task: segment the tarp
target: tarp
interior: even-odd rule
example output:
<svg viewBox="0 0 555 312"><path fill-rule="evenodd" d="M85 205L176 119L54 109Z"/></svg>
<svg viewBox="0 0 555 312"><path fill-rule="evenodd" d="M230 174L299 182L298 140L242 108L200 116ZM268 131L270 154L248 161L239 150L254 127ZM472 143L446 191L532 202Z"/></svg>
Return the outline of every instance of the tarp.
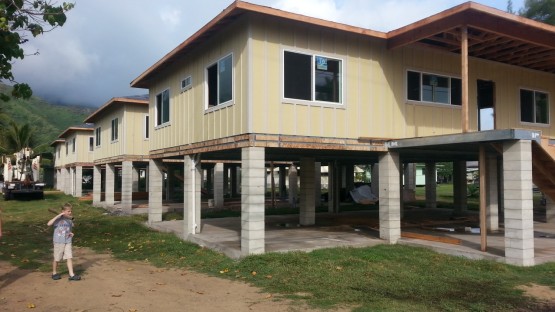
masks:
<svg viewBox="0 0 555 312"><path fill-rule="evenodd" d="M363 204L373 204L378 201L378 197L372 193L370 186L366 185L363 185L350 191L351 196L356 203Z"/></svg>

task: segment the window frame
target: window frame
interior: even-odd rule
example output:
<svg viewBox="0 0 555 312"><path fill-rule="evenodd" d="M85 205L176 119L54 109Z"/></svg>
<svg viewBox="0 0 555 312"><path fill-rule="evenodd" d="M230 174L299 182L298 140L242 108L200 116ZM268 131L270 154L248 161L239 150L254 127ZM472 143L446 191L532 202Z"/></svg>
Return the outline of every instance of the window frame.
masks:
<svg viewBox="0 0 555 312"><path fill-rule="evenodd" d="M456 86L461 85L462 89L462 79L459 77L446 74L442 74L412 69L406 69L405 78L405 97L406 103L416 103L421 104L434 105L446 107L462 107L462 95L461 90L457 92ZM448 82L447 93L446 97L449 102L433 101L424 100L424 77L425 75L433 77L445 78ZM418 74L418 79L419 83L418 94L419 99L409 98L413 92L409 91L414 89L408 84L412 81L409 78L409 73ZM460 94L459 103L455 103L453 100L453 94L456 93ZM460 81L460 83L455 84L453 80ZM432 90L432 96L436 93Z"/></svg>
<svg viewBox="0 0 555 312"><path fill-rule="evenodd" d="M72 153L75 154L76 150L76 137L73 137L72 140Z"/></svg>
<svg viewBox="0 0 555 312"><path fill-rule="evenodd" d="M519 119L520 123L525 124L537 126L550 126L550 94L549 92L531 88L521 87L519 90ZM522 111L523 111L522 95L523 91L530 92L532 93L532 104L531 102L532 110L532 121L523 121ZM546 99L546 105L545 109L547 109L546 116L547 120L545 123L537 121L538 115L536 110L538 104L536 99L538 94L545 95Z"/></svg>
<svg viewBox="0 0 555 312"><path fill-rule="evenodd" d="M149 126L150 123L149 114L145 114L147 115L144 115L143 124L144 128L143 133L143 138L146 140L148 140L150 135L150 131Z"/></svg>
<svg viewBox="0 0 555 312"><path fill-rule="evenodd" d="M89 136L89 152L95 151L94 150L94 136Z"/></svg>
<svg viewBox="0 0 555 312"><path fill-rule="evenodd" d="M171 120L171 95L170 90L171 89L167 88L162 91L156 94L155 97L155 128L163 127L169 125ZM164 108L164 94L167 94L167 114ZM167 115L167 120L162 119Z"/></svg>
<svg viewBox="0 0 555 312"><path fill-rule="evenodd" d="M95 147L100 147L101 145L101 128L100 126L96 128L95 129Z"/></svg>
<svg viewBox="0 0 555 312"><path fill-rule="evenodd" d="M235 88L235 78L234 57L234 53L229 53L213 62L209 63L204 69L205 77L204 86L205 84L205 110L208 111L216 110L234 104ZM221 93L220 74L220 64L230 57L231 76L230 89L230 98L224 101L220 102ZM216 68L216 83L215 104L211 104L211 99L212 95L211 88L214 86L211 86L211 74L210 69L215 66Z"/></svg>
<svg viewBox="0 0 555 312"><path fill-rule="evenodd" d="M118 117L111 119L111 142L113 143L118 141L119 133L119 119Z"/></svg>
<svg viewBox="0 0 555 312"><path fill-rule="evenodd" d="M344 59L339 56L325 53L318 53L311 51L306 51L295 49L282 49L282 76L281 81L282 87L281 94L283 103L291 103L314 104L324 106L336 106L345 107L345 95L346 85L345 81L346 65ZM286 90L287 86L285 81L286 77L286 53L291 53L306 56L310 58L310 99L305 99L289 97L286 96ZM316 63L317 58L322 58L328 60L336 61L339 63L337 76L338 78L338 101L332 101L320 100L318 99L317 88L318 69Z"/></svg>
<svg viewBox="0 0 555 312"><path fill-rule="evenodd" d="M192 77L193 76L189 75L187 76L181 80L180 87L181 85L181 92L184 92L192 88ZM188 84L187 82L188 79ZM184 84L185 81L185 86Z"/></svg>

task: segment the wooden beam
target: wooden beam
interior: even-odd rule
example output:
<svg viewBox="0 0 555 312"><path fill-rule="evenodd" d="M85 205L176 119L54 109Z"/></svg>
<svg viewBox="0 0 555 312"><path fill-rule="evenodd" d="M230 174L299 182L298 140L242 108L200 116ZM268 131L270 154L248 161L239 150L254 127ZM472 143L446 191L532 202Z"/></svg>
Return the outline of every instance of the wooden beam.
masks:
<svg viewBox="0 0 555 312"><path fill-rule="evenodd" d="M461 29L461 61L462 95L462 132L465 133L469 132L469 127L468 104L469 106L468 99L469 98L468 91L468 81L469 77L468 68L468 28L464 25Z"/></svg>
<svg viewBox="0 0 555 312"><path fill-rule="evenodd" d="M480 223L481 245L481 251L485 252L487 249L487 241L486 206L486 196L487 192L486 177L486 154L484 145L480 143L479 152L479 178L480 192L479 196L480 198Z"/></svg>
<svg viewBox="0 0 555 312"><path fill-rule="evenodd" d="M437 236L425 234L409 232L402 232L400 237L407 238L419 239L423 240L439 242L452 244L459 245L461 244L461 240L459 239L449 237L441 236Z"/></svg>

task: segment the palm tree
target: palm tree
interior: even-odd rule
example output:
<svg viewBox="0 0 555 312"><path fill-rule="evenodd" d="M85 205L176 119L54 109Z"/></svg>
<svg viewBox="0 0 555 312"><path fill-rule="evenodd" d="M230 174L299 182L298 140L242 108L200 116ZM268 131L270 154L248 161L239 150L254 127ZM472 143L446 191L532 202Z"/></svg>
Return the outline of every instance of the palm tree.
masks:
<svg viewBox="0 0 555 312"><path fill-rule="evenodd" d="M27 147L31 147L35 143L33 137L35 130L28 124L24 124L20 127L14 120L10 121L7 129L5 129L3 140L3 146L1 146L3 152L12 154L13 153L18 152L22 149Z"/></svg>

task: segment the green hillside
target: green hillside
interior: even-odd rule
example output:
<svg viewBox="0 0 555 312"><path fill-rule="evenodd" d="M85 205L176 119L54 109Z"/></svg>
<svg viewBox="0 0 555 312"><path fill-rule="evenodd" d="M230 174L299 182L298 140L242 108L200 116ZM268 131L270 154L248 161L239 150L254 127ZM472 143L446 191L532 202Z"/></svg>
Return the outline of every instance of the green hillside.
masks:
<svg viewBox="0 0 555 312"><path fill-rule="evenodd" d="M17 123L22 125L28 123L35 128L35 138L38 145L45 144L49 145L52 142L66 129L70 126L82 124L84 119L93 112L96 108L81 106L73 106L52 104L40 98L34 96L27 100L19 99L12 99L7 102L0 101L0 112L6 115L12 119ZM11 92L10 87L0 83L0 92L8 94Z"/></svg>

